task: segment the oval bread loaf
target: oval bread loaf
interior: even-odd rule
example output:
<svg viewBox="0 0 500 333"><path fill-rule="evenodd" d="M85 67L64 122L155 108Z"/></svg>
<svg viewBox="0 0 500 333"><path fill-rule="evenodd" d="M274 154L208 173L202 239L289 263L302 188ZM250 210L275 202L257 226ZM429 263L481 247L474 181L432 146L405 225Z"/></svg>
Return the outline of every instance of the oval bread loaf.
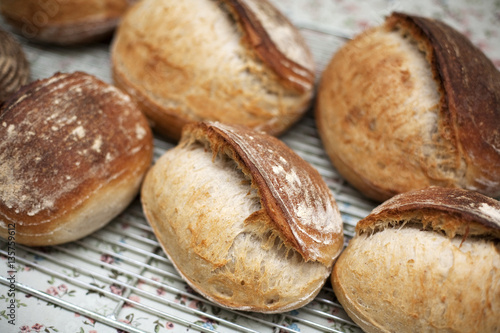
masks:
<svg viewBox="0 0 500 333"><path fill-rule="evenodd" d="M222 1L204 0L181 1L171 0L144 0L136 4L125 16L114 38L111 51L113 77L117 85L132 95L152 122L153 129L175 141L180 138L181 130L186 123L206 120L232 124L240 124L275 135L282 133L300 118L309 106L313 95L314 83L314 61L305 41L294 26L274 7L266 0L226 0Z"/></svg>
<svg viewBox="0 0 500 333"><path fill-rule="evenodd" d="M345 178L367 196L378 201L383 201L398 193L430 186L455 187L475 190L492 197L500 197L500 88L500 74L491 61L463 35L440 21L399 13L395 13L386 19L385 24L367 31L348 43L337 52L324 72L318 91L316 110L317 125L326 150L334 165Z"/></svg>
<svg viewBox="0 0 500 333"><path fill-rule="evenodd" d="M0 213L0 235L6 239L9 230L16 228L15 239L17 243L36 246L57 244L72 241L85 236L102 227L123 210L137 194L144 174L151 164L153 143L151 131L144 116L127 95L116 88L84 73L78 72L70 74L57 74L50 78L34 82L20 89L0 111Z"/></svg>
<svg viewBox="0 0 500 333"><path fill-rule="evenodd" d="M14 38L11 34L1 29L0 30L0 106L15 92L23 85L28 84L30 73L30 67L23 50L21 46Z"/></svg>
<svg viewBox="0 0 500 333"><path fill-rule="evenodd" d="M432 187L398 195L380 205L356 225L356 234L339 258L333 269L332 284L336 296L351 318L366 332L500 332L500 217L500 202L475 192L461 189Z"/></svg>
<svg viewBox="0 0 500 333"><path fill-rule="evenodd" d="M317 294L330 274L333 263L343 247L343 231L341 217L332 194L318 172L283 143L274 137L242 127L225 125L218 123L193 123L185 127L180 144L162 156L147 174L142 189L141 198L145 214L165 252L181 275L194 289L209 299L223 306L236 309L271 313L291 310L310 302Z"/></svg>
<svg viewBox="0 0 500 333"><path fill-rule="evenodd" d="M97 41L111 36L119 21L130 5L131 0L82 0L60 1L20 0L1 0L0 9L7 22L23 37L36 41L64 45L87 43Z"/></svg>

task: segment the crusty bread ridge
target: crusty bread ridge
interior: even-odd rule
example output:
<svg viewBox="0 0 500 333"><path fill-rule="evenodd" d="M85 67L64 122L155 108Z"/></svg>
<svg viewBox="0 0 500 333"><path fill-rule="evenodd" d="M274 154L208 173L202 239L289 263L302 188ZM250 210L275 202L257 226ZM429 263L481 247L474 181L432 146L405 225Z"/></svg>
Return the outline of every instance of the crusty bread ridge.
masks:
<svg viewBox="0 0 500 333"><path fill-rule="evenodd" d="M49 245L67 242L83 237L100 228L123 210L137 194L143 177L151 162L152 156L152 134L145 118L128 95L88 74L77 72L70 74L57 74L50 78L34 82L24 87L13 96L0 112L0 134L3 139L0 146L0 236L6 237L8 229L16 228L16 242L28 245Z"/></svg>
<svg viewBox="0 0 500 333"><path fill-rule="evenodd" d="M334 261L343 247L342 223L338 209L330 191L316 171L276 138L241 127L224 125L217 123L196 123L186 126L180 144L162 156L148 173L142 186L141 197L145 214L165 252L183 277L194 289L222 306L242 310L272 313L290 310L308 303L319 291L330 273Z"/></svg>
<svg viewBox="0 0 500 333"><path fill-rule="evenodd" d="M15 0L5 0L0 2L0 10L8 23L23 37L41 42L65 45L88 43L110 37L123 15L130 5L128 0L83 0L61 1Z"/></svg>
<svg viewBox="0 0 500 333"><path fill-rule="evenodd" d="M206 120L232 124L240 124L276 135L281 134L299 119L310 105L313 95L315 75L313 58L304 40L295 27L275 8L266 1L221 1L199 0L188 2L177 1L147 0L138 3L126 14L113 40L111 51L113 77L115 84L131 95L138 103L151 122L153 129L174 141L179 140L182 128L186 123Z"/></svg>
<svg viewBox="0 0 500 333"><path fill-rule="evenodd" d="M30 66L26 58L23 50L21 46L14 38L11 34L4 30L0 29L0 40L2 41L0 44L0 107L8 98L8 97L18 90L23 85L28 83L30 74Z"/></svg>
<svg viewBox="0 0 500 333"><path fill-rule="evenodd" d="M500 202L472 191L457 189L433 187L398 195L378 207L357 225L355 235L337 261L331 278L334 291L339 301L352 319L366 332L500 332L500 319L497 314L500 310Z"/></svg>
<svg viewBox="0 0 500 333"><path fill-rule="evenodd" d="M383 201L398 193L434 185L438 186L467 188L494 197L500 196L500 133L500 74L490 60L464 36L442 22L425 18L395 13L386 19L385 24L362 33L337 52L324 72L318 91L316 114L318 129L326 150L334 165L345 178L367 196L378 201Z"/></svg>

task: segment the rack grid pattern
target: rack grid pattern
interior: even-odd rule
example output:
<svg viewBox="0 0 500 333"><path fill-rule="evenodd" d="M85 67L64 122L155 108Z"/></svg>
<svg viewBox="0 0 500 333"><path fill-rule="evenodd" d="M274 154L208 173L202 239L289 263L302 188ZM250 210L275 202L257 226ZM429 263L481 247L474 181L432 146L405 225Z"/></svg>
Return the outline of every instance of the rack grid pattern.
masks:
<svg viewBox="0 0 500 333"><path fill-rule="evenodd" d="M362 332L359 328L352 322L338 303L328 282L314 301L301 309L285 313L271 315L234 311L221 308L197 294L185 284L163 252L143 214L138 198L128 209L103 229L79 241L54 247L34 248L17 245L15 259L17 267L16 291L36 298L50 305L71 311L118 330L128 332L152 332L171 323L184 331L213 332L298 332L298 325L301 332ZM353 236L356 223L370 212L375 205L362 197L339 176L331 165L322 147L311 112L305 118L281 138L288 145L302 157L316 167L334 194L343 218L346 241ZM56 70L65 71L80 70L71 66L75 63L106 81L111 82L109 72L105 67L109 65L108 46L104 44L83 49L68 49L25 43L24 47L28 57L36 65L32 69L34 78L49 77ZM345 41L347 36L337 35L303 26L302 31L316 59L318 76L335 50ZM0 240L0 294L9 287L7 264L8 251L6 240ZM159 138L155 138L155 160L173 146ZM63 283L64 290L58 290L56 295L47 291L51 288L51 280ZM143 318L150 318L154 326L136 325L138 314ZM85 293L85 303L70 297L61 297L61 293L68 295ZM34 270L46 278L34 280L29 278L28 273ZM68 54L78 60L69 64L63 61ZM6 321L0 320L0 328Z"/></svg>

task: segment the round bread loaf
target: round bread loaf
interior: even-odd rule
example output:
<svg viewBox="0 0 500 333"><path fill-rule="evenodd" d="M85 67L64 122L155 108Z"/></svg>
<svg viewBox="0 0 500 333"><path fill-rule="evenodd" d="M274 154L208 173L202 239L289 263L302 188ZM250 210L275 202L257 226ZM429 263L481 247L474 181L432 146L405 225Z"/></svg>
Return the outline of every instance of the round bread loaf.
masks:
<svg viewBox="0 0 500 333"><path fill-rule="evenodd" d="M15 239L17 243L36 246L57 244L72 241L85 236L102 227L123 210L138 193L141 181L152 160L152 134L145 117L126 94L88 74L78 72L71 74L57 74L50 78L34 82L20 89L0 111L0 213L0 236L7 237L9 230L15 229Z"/></svg>
<svg viewBox="0 0 500 333"><path fill-rule="evenodd" d="M21 35L26 38L37 41L64 45L86 43L101 40L111 35L123 15L130 5L131 0L82 0L60 1L51 0L47 1L33 0L1 0L0 9L7 22Z"/></svg>
<svg viewBox="0 0 500 333"><path fill-rule="evenodd" d="M333 269L332 284L336 296L351 318L366 332L500 332L500 214L500 202L470 190L433 187L427 189L413 191L395 196L373 210L371 214L358 223L355 236L340 256Z"/></svg>
<svg viewBox="0 0 500 333"><path fill-rule="evenodd" d="M310 51L296 28L274 7L266 0L252 1L248 0L224 1L202 0L185 1L167 0L144 0L136 4L125 16L114 38L111 53L113 77L116 85L129 93L140 105L143 111L152 122L153 129L174 141L180 138L182 127L189 122L204 121L218 121L229 124L240 124L275 135L282 133L300 118L309 106L313 95L314 81L314 63Z"/></svg>
<svg viewBox="0 0 500 333"><path fill-rule="evenodd" d="M333 263L343 247L343 230L341 217L331 192L318 172L283 143L274 137L242 127L225 125L218 123L193 123L186 126L179 145L162 156L147 174L142 187L141 198L145 214L165 252L181 275L194 289L209 299L223 306L235 309L270 313L290 310L306 304L315 297L331 273Z"/></svg>
<svg viewBox="0 0 500 333"><path fill-rule="evenodd" d="M455 187L475 190L492 197L500 197L500 88L500 74L490 60L463 35L440 21L399 13L395 13L386 19L385 24L367 31L346 44L335 54L323 74L318 91L316 110L317 125L326 150L334 165L345 178L367 196L378 201L383 201L396 194L429 186Z"/></svg>
<svg viewBox="0 0 500 333"><path fill-rule="evenodd" d="M15 40L11 34L1 29L0 30L0 106L7 100L9 96L19 89L23 85L28 84L30 73L30 67L20 44Z"/></svg>

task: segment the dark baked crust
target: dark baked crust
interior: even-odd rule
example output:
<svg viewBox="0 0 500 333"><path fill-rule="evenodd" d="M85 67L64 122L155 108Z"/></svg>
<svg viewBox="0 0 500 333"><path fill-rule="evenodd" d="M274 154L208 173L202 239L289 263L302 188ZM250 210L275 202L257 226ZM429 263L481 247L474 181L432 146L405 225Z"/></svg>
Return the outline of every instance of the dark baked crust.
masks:
<svg viewBox="0 0 500 333"><path fill-rule="evenodd" d="M59 228L61 221L88 202L97 193L129 179L135 183L148 169L152 156L152 135L145 118L129 97L114 87L84 73L77 72L72 74L57 74L50 78L34 82L22 88L0 111L0 161L0 219L6 223L15 223L19 235L43 235Z"/></svg>
<svg viewBox="0 0 500 333"><path fill-rule="evenodd" d="M289 22L287 18L266 0L254 1L257 9L264 15L259 16L257 12L252 10L249 1L245 0L224 0L230 10L244 32L245 39L250 48L256 53L258 57L272 69L283 81L288 86L301 92L307 91L313 88L315 79L314 68L314 64L312 57L304 40L295 27ZM279 39L284 37L291 38L291 41L287 43L287 47L294 48L298 46L307 53L301 64L288 57L285 50L279 50ZM266 28L262 19L269 21L272 25L289 31L288 36L273 36L273 31Z"/></svg>
<svg viewBox="0 0 500 333"><path fill-rule="evenodd" d="M388 227L408 223L416 222L432 229L442 231L451 237L456 235L467 236L492 236L500 240L500 202L474 191L439 187L431 187L425 189L408 192L395 196L383 203L372 211L370 215L360 221L356 227L357 233L371 232Z"/></svg>
<svg viewBox="0 0 500 333"><path fill-rule="evenodd" d="M183 140L180 145L196 140L201 141L209 141L215 153L221 151L229 155L238 163L245 174L249 175L252 181L252 185L258 189L262 205L275 227L283 237L284 242L298 251L303 257L305 261L313 260L329 265L342 249L343 243L342 225L339 212L332 194L319 173L310 165L297 155L280 140L265 134L256 132L242 126L229 126L218 123L194 123L186 126L183 132Z"/></svg>
<svg viewBox="0 0 500 333"><path fill-rule="evenodd" d="M456 142L467 165L466 178L470 188L476 188L493 196L500 195L500 140L500 73L490 59L465 36L448 25L440 21L427 18L399 13L393 13L387 20L388 26L397 26L407 29L417 41L430 46L425 48L427 59L430 63L435 77L442 90L441 111L441 120L448 131L442 133L448 135L448 139ZM481 182L484 177L487 181ZM494 184L488 182L493 180Z"/></svg>

